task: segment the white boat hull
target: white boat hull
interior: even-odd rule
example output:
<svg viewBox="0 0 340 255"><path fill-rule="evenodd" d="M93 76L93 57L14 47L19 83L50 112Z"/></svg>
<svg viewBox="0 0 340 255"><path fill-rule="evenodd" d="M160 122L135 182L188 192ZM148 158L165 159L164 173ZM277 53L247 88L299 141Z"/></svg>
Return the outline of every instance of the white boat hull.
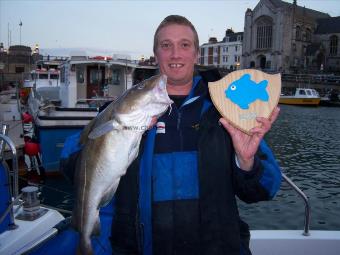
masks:
<svg viewBox="0 0 340 255"><path fill-rule="evenodd" d="M250 246L253 255L328 255L340 255L340 231L310 231L310 236L305 236L302 234L303 230L255 230L251 232L251 237Z"/></svg>

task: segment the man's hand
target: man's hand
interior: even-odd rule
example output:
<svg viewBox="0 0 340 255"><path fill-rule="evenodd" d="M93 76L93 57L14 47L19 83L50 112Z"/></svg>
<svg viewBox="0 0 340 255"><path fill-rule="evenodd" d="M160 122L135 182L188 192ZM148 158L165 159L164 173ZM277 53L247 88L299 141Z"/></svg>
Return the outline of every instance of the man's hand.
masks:
<svg viewBox="0 0 340 255"><path fill-rule="evenodd" d="M219 121L223 126L229 133L232 139L239 165L241 169L248 171L252 169L254 161L254 157L260 143L265 134L270 130L272 125L277 118L280 110L277 106L272 113L269 119L261 117L257 117L256 119L260 124L260 126L250 129L251 135L249 135L232 126L226 119L222 118Z"/></svg>

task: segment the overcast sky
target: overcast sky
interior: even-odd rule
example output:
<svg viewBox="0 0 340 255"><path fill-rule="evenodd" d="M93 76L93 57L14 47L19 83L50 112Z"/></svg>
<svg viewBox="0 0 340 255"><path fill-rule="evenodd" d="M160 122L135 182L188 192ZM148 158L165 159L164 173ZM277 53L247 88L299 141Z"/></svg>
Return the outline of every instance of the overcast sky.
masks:
<svg viewBox="0 0 340 255"><path fill-rule="evenodd" d="M247 8L254 8L260 0L221 0L217 1L197 0L152 0L147 1L139 0L127 0L123 1L113 0L100 1L80 0L69 1L63 0L57 1L47 0L43 1L31 0L22 1L16 0L0 0L0 41L8 48L8 31L10 31L12 45L20 44L20 21L22 22L21 31L21 44L33 47L38 44L41 49L52 48L86 48L110 53L121 52L129 52L135 57L152 55L152 44L154 31L163 18L171 14L178 14L186 16L196 26L201 44L206 42L210 36L215 36L218 40L222 40L226 29L231 27L235 32L243 31L244 21L244 14ZM333 16L340 16L340 0L297 0L298 5L325 12ZM285 0L289 3L294 0Z"/></svg>

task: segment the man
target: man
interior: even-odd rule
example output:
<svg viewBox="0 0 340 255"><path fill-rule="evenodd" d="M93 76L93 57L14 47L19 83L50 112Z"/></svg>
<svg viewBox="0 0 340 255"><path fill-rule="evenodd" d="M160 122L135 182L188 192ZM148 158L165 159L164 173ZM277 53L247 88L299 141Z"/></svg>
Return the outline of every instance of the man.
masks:
<svg viewBox="0 0 340 255"><path fill-rule="evenodd" d="M154 52L160 68L160 72L167 75L167 91L174 103L171 112L162 116L148 133L141 145L139 156L130 167L122 179L115 196L115 215L113 219L111 241L113 254L205 254L209 255L220 254L251 254L248 247L249 237L248 227L239 217L235 196L248 203L271 199L280 187L281 178L280 171L269 150L261 140L277 117L280 110L275 109L270 119L258 118L259 126L253 129L251 137L232 127L226 120L221 117L211 103L206 82L199 76L194 76L194 66L198 57L199 43L197 33L193 25L185 17L172 15L165 18L156 30L154 38ZM266 151L259 151L259 146Z"/></svg>

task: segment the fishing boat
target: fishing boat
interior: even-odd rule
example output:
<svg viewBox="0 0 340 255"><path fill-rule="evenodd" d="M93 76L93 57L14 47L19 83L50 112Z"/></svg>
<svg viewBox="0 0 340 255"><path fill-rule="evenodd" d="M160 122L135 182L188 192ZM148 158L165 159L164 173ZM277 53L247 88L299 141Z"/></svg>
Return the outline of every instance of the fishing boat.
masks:
<svg viewBox="0 0 340 255"><path fill-rule="evenodd" d="M28 99L29 111L33 118L37 139L40 144L40 150L42 158L42 166L46 169L46 173L59 172L59 159L66 137L81 131L86 124L97 115L99 108L105 104L114 100L128 89L134 84L138 83L142 80L154 75L157 71L157 67L150 65L139 65L138 61L133 61L127 56L99 57L101 56L89 57L84 53L73 54L70 58L59 65L60 72L58 86L39 86L33 87Z"/></svg>
<svg viewBox="0 0 340 255"><path fill-rule="evenodd" d="M37 197L38 191L38 187L26 187L22 189L22 193L19 194L18 185L18 156L16 146L12 140L4 134L7 130L3 130L4 133L0 134L0 152L8 146L11 152L12 165L11 169L5 160L5 156L1 152L0 169L0 254L22 254L28 251L53 235L58 231L53 227L65 218L57 210L41 207Z"/></svg>
<svg viewBox="0 0 340 255"><path fill-rule="evenodd" d="M296 88L295 94L293 95L281 95L279 100L279 104L298 105L314 106L318 106L320 102L320 97L318 93L315 89L305 88Z"/></svg>

